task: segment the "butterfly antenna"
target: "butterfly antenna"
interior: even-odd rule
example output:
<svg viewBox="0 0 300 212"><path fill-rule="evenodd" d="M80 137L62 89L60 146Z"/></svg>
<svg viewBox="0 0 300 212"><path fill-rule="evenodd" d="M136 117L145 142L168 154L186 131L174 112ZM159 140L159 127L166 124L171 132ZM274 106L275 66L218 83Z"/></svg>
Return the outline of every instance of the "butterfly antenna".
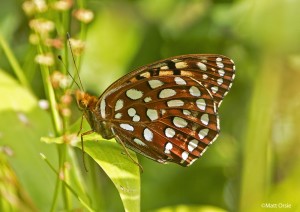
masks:
<svg viewBox="0 0 300 212"><path fill-rule="evenodd" d="M81 90L84 91L84 90L81 79L80 79L78 67L77 67L74 55L72 48L72 46L70 40L71 37L69 33L67 31L67 40L69 44L70 50L72 57L73 62L76 70L77 77L78 77Z"/></svg>
<svg viewBox="0 0 300 212"><path fill-rule="evenodd" d="M77 86L80 90L82 89L76 81L75 79L67 69L67 68L64 62L63 61L62 57L60 56L62 55L58 55L58 58L62 63L66 70L68 74L72 79L73 81Z"/></svg>

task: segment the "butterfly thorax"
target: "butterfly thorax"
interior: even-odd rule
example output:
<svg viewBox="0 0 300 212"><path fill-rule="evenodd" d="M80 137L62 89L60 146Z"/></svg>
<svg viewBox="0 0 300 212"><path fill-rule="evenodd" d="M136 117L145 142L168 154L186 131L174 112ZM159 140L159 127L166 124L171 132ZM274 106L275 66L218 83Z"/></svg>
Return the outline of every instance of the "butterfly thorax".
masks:
<svg viewBox="0 0 300 212"><path fill-rule="evenodd" d="M111 130L111 128L107 122L102 119L97 109L97 106L98 98L87 93L78 90L77 92L76 90L76 98L78 106L83 112L84 116L88 122L94 132L96 132L106 139L110 139L114 137L114 135Z"/></svg>

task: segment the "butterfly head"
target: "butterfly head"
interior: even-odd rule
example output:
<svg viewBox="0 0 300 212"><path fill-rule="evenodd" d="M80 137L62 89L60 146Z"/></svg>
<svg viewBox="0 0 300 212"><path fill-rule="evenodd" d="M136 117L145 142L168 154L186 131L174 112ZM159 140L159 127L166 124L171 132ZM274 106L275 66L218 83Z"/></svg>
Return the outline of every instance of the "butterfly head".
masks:
<svg viewBox="0 0 300 212"><path fill-rule="evenodd" d="M79 90L77 90L75 94L76 96L77 104L80 110L84 111L83 112L84 117L85 117L91 126L94 131L95 127L95 125L98 124L94 121L95 117L94 113L96 104L97 102L97 98L94 96L89 95L89 94Z"/></svg>
<svg viewBox="0 0 300 212"><path fill-rule="evenodd" d="M98 100L97 99L95 96L92 96L82 91L78 90L76 92L76 96L77 104L80 109L81 110L85 111L89 110L93 110L94 109L96 105Z"/></svg>

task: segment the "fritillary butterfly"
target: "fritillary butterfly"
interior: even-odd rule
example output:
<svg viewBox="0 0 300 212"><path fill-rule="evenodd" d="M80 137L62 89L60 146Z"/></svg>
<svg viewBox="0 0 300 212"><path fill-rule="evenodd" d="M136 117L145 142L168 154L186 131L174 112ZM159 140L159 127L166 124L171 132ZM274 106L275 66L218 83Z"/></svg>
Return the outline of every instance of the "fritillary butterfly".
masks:
<svg viewBox="0 0 300 212"><path fill-rule="evenodd" d="M92 130L82 134L82 136L91 132L99 133L105 139L115 138L124 148L128 148L149 158L160 163L173 162L183 166L189 166L204 153L207 148L217 137L220 131L218 109L223 99L231 88L235 73L235 66L232 60L222 55L208 54L192 54L168 58L139 68L124 76L115 82L98 98L81 91L77 91L77 101L92 129Z"/></svg>

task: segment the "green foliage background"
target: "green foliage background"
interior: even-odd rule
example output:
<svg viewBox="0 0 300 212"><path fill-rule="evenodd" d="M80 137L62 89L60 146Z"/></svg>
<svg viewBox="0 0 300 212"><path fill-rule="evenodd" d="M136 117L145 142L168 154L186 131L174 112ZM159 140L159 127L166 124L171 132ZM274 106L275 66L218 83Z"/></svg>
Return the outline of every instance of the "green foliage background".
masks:
<svg viewBox="0 0 300 212"><path fill-rule="evenodd" d="M29 19L22 10L22 1L16 0L8 1L0 0L0 167L0 211L26 211L72 210L76 209L102 211L205 211L266 211L271 207L287 207L287 211L300 211L300 160L299 156L300 142L300 95L299 91L300 67L300 2L296 0L242 0L238 1L224 0L215 1L205 0L176 1L172 0L92 1L75 1L74 7L84 7L94 11L95 19L86 28L80 27L72 22L71 27L60 31L69 30L80 35L82 29L86 34L86 47L80 62L81 77L85 88L90 92L98 96L113 82L134 68L171 56L194 53L212 53L223 54L233 59L236 64L236 78L231 91L225 99L219 111L221 119L221 133L218 139L201 158L189 168L183 168L173 164L162 165L138 156L140 162L145 170L140 176L137 167L131 164L121 147L113 141L104 141L97 136L87 138L86 151L90 156L87 161L89 172L85 172L82 166L80 149L64 142L63 136L55 133L52 111L44 111L38 107L38 100L48 98L42 69L34 60L39 48L29 43L28 38L30 31L28 25ZM78 132L80 113L73 104L72 114L67 132L74 133ZM46 162L39 156L41 152L47 157ZM63 174L63 182L57 173ZM85 122L85 129L89 129Z"/></svg>

